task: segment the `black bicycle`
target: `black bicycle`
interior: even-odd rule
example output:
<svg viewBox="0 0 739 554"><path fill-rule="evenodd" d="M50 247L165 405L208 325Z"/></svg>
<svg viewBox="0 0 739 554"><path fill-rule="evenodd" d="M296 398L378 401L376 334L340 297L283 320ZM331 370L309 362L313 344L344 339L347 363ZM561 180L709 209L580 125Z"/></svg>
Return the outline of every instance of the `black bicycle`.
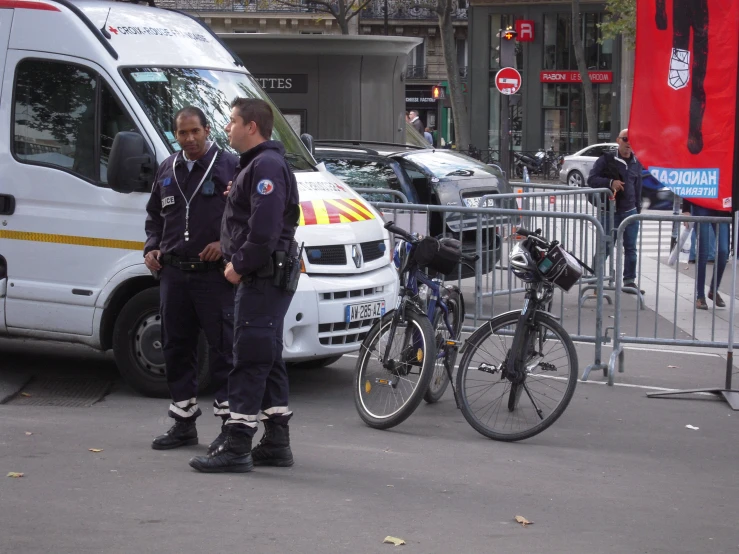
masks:
<svg viewBox="0 0 739 554"><path fill-rule="evenodd" d="M584 265L555 242L549 242L540 235L540 231L533 233L520 228L516 233L526 239L513 247L509 257L511 269L526 285L523 309L501 314L477 329L465 343L456 381L457 400L465 418L474 429L489 438L502 441L516 441L532 437L552 425L562 414L573 396L577 382L578 360L572 339L552 314L548 313L555 285L567 290L581 277Z"/></svg>

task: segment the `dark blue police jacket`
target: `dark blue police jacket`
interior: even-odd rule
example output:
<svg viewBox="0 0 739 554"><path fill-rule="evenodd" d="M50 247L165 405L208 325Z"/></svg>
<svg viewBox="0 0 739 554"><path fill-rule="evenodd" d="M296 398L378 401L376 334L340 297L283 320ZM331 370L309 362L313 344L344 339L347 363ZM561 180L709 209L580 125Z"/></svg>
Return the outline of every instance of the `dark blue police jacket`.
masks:
<svg viewBox="0 0 739 554"><path fill-rule="evenodd" d="M295 177L284 157L285 150L283 145L276 141L265 141L241 155L238 171L226 204L221 227L221 248L227 261L232 263L235 271L242 276L250 275L266 265L275 251L285 251L295 255L293 241L299 218L299 195Z"/></svg>
<svg viewBox="0 0 739 554"><path fill-rule="evenodd" d="M226 204L225 192L228 184L233 178L239 159L233 154L220 150L214 144L206 155L195 162L192 171L188 171L187 165L181 152L171 155L160 166L156 175L151 195L146 209L148 214L145 225L147 239L144 250L144 255L152 250L159 250L164 254L196 258L208 244L219 241L221 221ZM190 202L189 229L189 241L184 241L186 201L182 193L191 198L215 155L219 155L208 177ZM182 191L178 189L173 170L174 161L177 180Z"/></svg>
<svg viewBox="0 0 739 554"><path fill-rule="evenodd" d="M624 190L616 194L616 213L623 213L635 209L640 213L642 201L642 166L632 151L631 159L626 160L613 153L605 153L597 160L590 172L587 182L591 188L609 188L612 180L621 180L624 184Z"/></svg>

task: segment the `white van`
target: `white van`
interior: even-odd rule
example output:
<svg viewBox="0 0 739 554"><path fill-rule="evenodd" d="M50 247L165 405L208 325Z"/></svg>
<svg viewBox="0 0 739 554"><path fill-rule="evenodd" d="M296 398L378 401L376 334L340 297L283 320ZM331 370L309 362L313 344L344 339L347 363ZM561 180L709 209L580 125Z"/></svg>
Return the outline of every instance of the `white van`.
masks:
<svg viewBox="0 0 739 554"><path fill-rule="evenodd" d="M237 96L268 98L239 61L206 26L186 14L131 4L82 0L0 0L0 307L0 335L83 343L101 350L113 349L121 374L136 390L149 395L166 394L160 338L157 283L143 264L145 206L157 164L177 149L171 121L176 110L189 103L201 107L209 117L215 141L227 148L224 126L228 120L230 101ZM343 183L317 167L312 156L310 136L299 139L275 107L274 138L283 142L299 183L302 214L297 240L305 244L303 277L285 321L285 360L321 366L358 347L375 318L395 302L398 278L390 263L390 240L379 214ZM107 175L114 137L121 131L138 133L121 135L112 158L125 159L123 172ZM201 355L202 387L207 383L207 364Z"/></svg>

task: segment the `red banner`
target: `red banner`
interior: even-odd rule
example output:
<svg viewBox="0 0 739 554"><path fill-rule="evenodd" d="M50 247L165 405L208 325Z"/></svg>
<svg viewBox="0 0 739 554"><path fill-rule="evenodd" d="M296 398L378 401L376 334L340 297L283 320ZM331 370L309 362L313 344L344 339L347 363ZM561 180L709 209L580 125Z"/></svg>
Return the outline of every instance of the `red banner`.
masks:
<svg viewBox="0 0 739 554"><path fill-rule="evenodd" d="M549 70L549 71L540 71L540 82L545 83L582 83L580 72L578 71L569 71ZM592 84L609 83L613 82L613 73L610 71L588 71Z"/></svg>
<svg viewBox="0 0 739 554"><path fill-rule="evenodd" d="M637 0L637 31L635 71L629 131L630 142L643 166L661 182L681 196L701 206L721 210L731 210L736 112L737 60L739 53L739 3L735 0Z"/></svg>

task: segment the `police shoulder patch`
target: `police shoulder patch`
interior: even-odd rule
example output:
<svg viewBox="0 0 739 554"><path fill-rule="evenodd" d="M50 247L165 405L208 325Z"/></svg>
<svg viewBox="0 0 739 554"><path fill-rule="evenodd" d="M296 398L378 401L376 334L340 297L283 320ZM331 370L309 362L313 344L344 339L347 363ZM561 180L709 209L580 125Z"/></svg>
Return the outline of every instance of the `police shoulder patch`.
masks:
<svg viewBox="0 0 739 554"><path fill-rule="evenodd" d="M257 184L256 189L259 195L269 195L274 191L275 187L272 181L268 179L263 179Z"/></svg>
<svg viewBox="0 0 739 554"><path fill-rule="evenodd" d="M162 186L164 186L165 187L170 185L172 181L170 177L166 177L162 182Z"/></svg>

